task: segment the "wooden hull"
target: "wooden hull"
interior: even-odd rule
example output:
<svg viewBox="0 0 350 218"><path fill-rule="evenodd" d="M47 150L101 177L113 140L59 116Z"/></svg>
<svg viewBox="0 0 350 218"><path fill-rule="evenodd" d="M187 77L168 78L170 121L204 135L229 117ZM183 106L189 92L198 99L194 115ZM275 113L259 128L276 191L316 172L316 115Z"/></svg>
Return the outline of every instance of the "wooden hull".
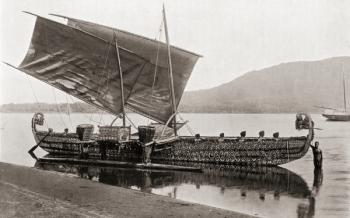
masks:
<svg viewBox="0 0 350 218"><path fill-rule="evenodd" d="M180 165L183 163L209 163L233 165L274 166L284 164L300 158L304 156L308 150L310 144L314 137L313 124L311 119L307 114L308 126L303 125L303 129L308 129L309 134L305 137L263 138L246 138L240 139L237 137L197 137L189 136L179 137L163 142L152 141L151 161L155 162L167 162L173 164ZM32 131L38 147L39 146L50 154L57 155L81 156L83 158L98 158L104 160L131 161L142 161L143 157L143 144L137 139L131 139L127 142L119 143L115 140L102 140L97 135L93 135L86 141L79 139L77 134L73 133L57 133L50 131L36 131L36 124L42 125L43 117L42 113L36 113L32 120ZM298 129L302 129L298 122L296 126ZM296 116L300 119L300 114Z"/></svg>
<svg viewBox="0 0 350 218"><path fill-rule="evenodd" d="M180 137L173 141L159 145L155 145L151 157L152 161L187 162L250 165L280 165L303 157L309 148L309 143L313 140L309 137L299 137L281 138L277 140L270 138L266 138L259 142L257 138L248 138L241 142L236 137L226 138L220 143L218 137L202 137L199 141L192 137ZM82 146L88 145L88 153L89 157L101 158L104 150L106 160L133 160L140 161L142 157L142 148L137 140L130 141L126 143L120 144L114 141L100 141L96 140L86 141L80 141L74 134L66 135L59 133L53 133L44 138L48 132L36 132L35 135L37 142L41 141L39 146L50 154L61 155L80 155Z"/></svg>
<svg viewBox="0 0 350 218"><path fill-rule="evenodd" d="M327 118L328 120L333 121L350 121L350 114L322 114L322 116Z"/></svg>
<svg viewBox="0 0 350 218"><path fill-rule="evenodd" d="M260 141L256 138L248 138L243 142L239 142L237 138L227 138L222 142L218 142L218 138L214 137L207 137L196 143L193 137L182 137L179 140L163 145L164 149L159 151L154 151L152 155L152 160L173 161L187 161L205 163L244 165L280 165L303 157L309 148L307 137L301 137L281 138L277 141L271 138Z"/></svg>
<svg viewBox="0 0 350 218"><path fill-rule="evenodd" d="M128 143L119 144L118 142L110 140L102 141L95 140L83 141L79 140L76 134L71 134L67 135L60 133L53 133L46 137L47 132L42 131L40 132L36 132L35 135L36 141L40 143L39 147L46 151L50 154L59 155L66 155L77 156L81 154L82 146L88 146L88 156L94 158L102 158L102 150L105 150L105 155L107 159L124 160L141 160L142 152L142 147L138 144L136 140L129 141Z"/></svg>

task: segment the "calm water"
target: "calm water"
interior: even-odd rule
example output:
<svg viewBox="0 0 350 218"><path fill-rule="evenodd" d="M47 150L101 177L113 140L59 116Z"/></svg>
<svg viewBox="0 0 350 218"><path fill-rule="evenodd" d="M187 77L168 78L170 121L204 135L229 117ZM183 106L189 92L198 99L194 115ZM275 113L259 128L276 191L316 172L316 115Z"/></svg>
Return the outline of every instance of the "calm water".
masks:
<svg viewBox="0 0 350 218"><path fill-rule="evenodd" d="M1 144L0 149L0 161L28 166L35 166L39 168L73 174L77 176L111 185L115 185L183 200L264 217L350 217L350 122L327 122L319 115L313 115L316 126L324 130L316 131L315 140L319 141L324 156L323 171L314 172L311 151L303 158L277 168L250 168L232 167L228 169L220 169L213 167L207 167L203 173L134 170L126 169L91 167L72 165L37 164L26 152L35 144L31 131L30 123L32 114L1 114L0 127ZM281 136L304 135L305 131L299 132L294 129L295 114L182 114L183 118L190 121L191 128L202 135L218 135L221 131L228 135L238 135L240 131L247 130L247 136L256 136L260 130L265 130L266 136L271 136L273 132L279 131ZM47 125L56 131L62 131L67 126L71 131L77 124L86 123L98 124L99 122L107 124L113 119L107 115L72 114L71 116L55 114L45 114ZM130 118L137 124L146 124L151 121L131 113ZM41 156L47 154L37 148L36 155ZM183 135L188 135L189 131L185 127L181 130Z"/></svg>

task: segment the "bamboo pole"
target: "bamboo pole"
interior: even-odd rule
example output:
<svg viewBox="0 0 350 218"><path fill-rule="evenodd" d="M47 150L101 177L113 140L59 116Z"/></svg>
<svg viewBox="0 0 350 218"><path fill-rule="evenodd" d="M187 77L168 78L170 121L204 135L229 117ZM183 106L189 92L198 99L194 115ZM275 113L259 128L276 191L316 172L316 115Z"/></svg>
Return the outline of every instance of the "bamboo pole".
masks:
<svg viewBox="0 0 350 218"><path fill-rule="evenodd" d="M119 49L117 39L117 34L118 33L114 32L115 36L115 42L117 54L118 65L119 69L120 78L121 94L122 106L123 122L123 126L124 128L126 124L125 121L125 103L124 94L123 79L123 75L121 65Z"/></svg>
<svg viewBox="0 0 350 218"><path fill-rule="evenodd" d="M343 95L344 99L344 106L345 112L347 112L347 108L346 97L346 92L345 83L345 79L344 70L343 72L343 93L344 97Z"/></svg>
<svg viewBox="0 0 350 218"><path fill-rule="evenodd" d="M173 125L175 136L177 136L176 121L176 116L177 110L176 105L174 88L173 77L172 64L171 57L171 53L170 49L171 49L169 37L168 32L166 16L164 4L163 5L163 16L165 32L168 51L168 55L169 73L169 79L171 95L172 104L173 110L173 114L175 114L175 115L173 119Z"/></svg>

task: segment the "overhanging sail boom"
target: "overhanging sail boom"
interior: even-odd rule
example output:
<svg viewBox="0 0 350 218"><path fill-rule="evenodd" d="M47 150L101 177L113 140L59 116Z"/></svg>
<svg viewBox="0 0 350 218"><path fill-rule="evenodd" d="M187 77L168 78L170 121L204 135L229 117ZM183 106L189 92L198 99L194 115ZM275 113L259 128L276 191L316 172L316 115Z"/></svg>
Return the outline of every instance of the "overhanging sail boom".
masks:
<svg viewBox="0 0 350 218"><path fill-rule="evenodd" d="M119 70L116 58L117 54L115 43L111 40L93 31L79 27L68 26L42 17L37 17L30 47L25 58L18 68L26 73L86 102L116 115L122 112ZM155 65L152 60L151 55L154 49L151 45L140 47L144 42L129 40L118 32L118 45L120 49L120 58L123 65L123 82L126 107L136 112L164 124L172 113L168 80L168 67L159 65L157 69L157 76L153 87ZM188 53L183 55L178 54L177 62L173 65L178 65L174 74L174 81L178 98L176 103L178 104L184 89L198 56L188 57ZM114 28L107 29L113 37ZM138 53L141 48L142 52Z"/></svg>
<svg viewBox="0 0 350 218"><path fill-rule="evenodd" d="M68 25L87 32L102 38L108 41L113 38L113 32L118 32L118 44L123 47L131 51L147 60L154 65L157 63L158 68L154 86L153 87L154 72L154 68L144 70L139 79L127 101L126 106L130 109L145 116L152 117L158 116L156 120L165 123L173 113L171 94L169 79L168 46L164 43L131 33L121 30L93 23L68 17L60 16L68 19ZM200 55L172 46L170 46L172 59L175 101L175 107L177 108L188 80L195 65ZM158 60L156 60L157 56L158 51Z"/></svg>
<svg viewBox="0 0 350 218"><path fill-rule="evenodd" d="M68 20L68 25L70 26L79 28L84 29L89 29L93 32L97 33L98 36L101 36L101 38L107 39L111 40L112 34L104 31L105 30L98 30L100 28L112 29L123 35L127 36L132 37L141 41L148 43L154 47L154 49L157 49L156 44L160 43L164 50L167 47L166 43L140 35L135 34L127 31L115 28L110 27L103 25L79 19L73 18L67 16L56 14L48 14L50 15ZM191 55L198 57L202 57L202 55L171 45L172 52L180 53ZM96 30L92 30L95 26ZM90 28L87 27L90 26Z"/></svg>

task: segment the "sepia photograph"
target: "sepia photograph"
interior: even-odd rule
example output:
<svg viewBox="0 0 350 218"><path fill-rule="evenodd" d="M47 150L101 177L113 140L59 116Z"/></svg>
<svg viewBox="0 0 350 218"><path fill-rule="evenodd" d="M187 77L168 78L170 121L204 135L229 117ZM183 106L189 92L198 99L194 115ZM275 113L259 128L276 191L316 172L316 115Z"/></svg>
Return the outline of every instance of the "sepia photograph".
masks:
<svg viewBox="0 0 350 218"><path fill-rule="evenodd" d="M252 217L275 218L350 218L350 88L350 1L342 0L125 0L1 0L0 8L0 218L31 218L105 217L112 218L221 217L248 218Z"/></svg>

